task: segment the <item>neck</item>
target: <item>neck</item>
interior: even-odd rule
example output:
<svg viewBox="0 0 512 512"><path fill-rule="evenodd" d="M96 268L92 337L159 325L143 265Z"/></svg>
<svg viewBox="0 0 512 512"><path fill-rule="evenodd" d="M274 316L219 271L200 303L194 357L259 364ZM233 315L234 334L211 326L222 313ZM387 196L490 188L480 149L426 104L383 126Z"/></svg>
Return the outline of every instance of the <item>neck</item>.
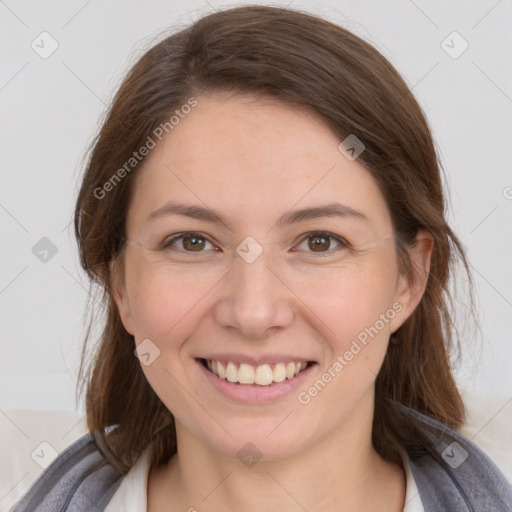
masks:
<svg viewBox="0 0 512 512"><path fill-rule="evenodd" d="M350 423L329 437L313 440L290 456L280 459L267 460L263 457L253 465L245 464L240 460L219 452L176 421L178 452L164 467L153 470L148 488L149 510L180 510L223 511L242 510L246 512L267 511L304 511L313 512L338 509L346 512L375 511L397 512L403 510L405 498L405 476L402 468L383 460L372 447L371 432L373 409L373 401L363 417L359 414L351 418Z"/></svg>

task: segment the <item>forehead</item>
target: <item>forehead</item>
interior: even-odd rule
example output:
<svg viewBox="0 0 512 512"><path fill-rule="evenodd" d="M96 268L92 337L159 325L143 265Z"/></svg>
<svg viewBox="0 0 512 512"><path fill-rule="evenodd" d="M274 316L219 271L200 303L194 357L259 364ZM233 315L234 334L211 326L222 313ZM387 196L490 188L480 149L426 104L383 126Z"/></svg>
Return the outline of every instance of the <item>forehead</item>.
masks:
<svg viewBox="0 0 512 512"><path fill-rule="evenodd" d="M370 217L379 217L384 221L389 220L386 203L372 174L356 161L350 161L337 149L341 141L318 116L304 109L297 109L274 101L248 97L229 98L200 96L197 100L197 106L174 127L151 152L137 178L129 215L139 218L172 200L205 206L233 217L255 221L265 218L270 221L296 205L302 207L335 202L341 202L355 209L362 210Z"/></svg>

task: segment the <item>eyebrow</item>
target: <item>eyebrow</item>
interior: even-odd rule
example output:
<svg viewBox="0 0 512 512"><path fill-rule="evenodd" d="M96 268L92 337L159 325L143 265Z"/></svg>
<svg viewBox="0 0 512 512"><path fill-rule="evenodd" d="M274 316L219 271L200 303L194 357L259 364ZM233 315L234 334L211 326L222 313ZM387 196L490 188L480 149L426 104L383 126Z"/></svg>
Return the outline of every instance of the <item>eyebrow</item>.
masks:
<svg viewBox="0 0 512 512"><path fill-rule="evenodd" d="M340 203L330 203L332 204L321 205L313 207L308 207L287 212L280 217L275 225L281 227L292 224L325 217L332 217L353 218L357 220L369 221L368 217L363 213L348 206ZM217 224L223 224L229 227L230 223L224 216L217 212L208 208L197 205L189 205L173 202L169 202L160 208L150 213L147 218L147 222L172 214L186 216L194 219Z"/></svg>

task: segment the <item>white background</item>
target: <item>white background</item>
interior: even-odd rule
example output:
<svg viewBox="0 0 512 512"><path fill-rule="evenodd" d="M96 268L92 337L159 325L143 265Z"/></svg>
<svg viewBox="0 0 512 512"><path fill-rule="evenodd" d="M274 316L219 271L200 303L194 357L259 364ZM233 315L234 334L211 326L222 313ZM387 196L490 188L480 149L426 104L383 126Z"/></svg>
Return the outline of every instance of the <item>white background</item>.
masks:
<svg viewBox="0 0 512 512"><path fill-rule="evenodd" d="M0 102L2 125L0 154L2 159L0 198L1 240L0 308L2 335L0 355L0 412L7 417L9 409L34 409L70 411L83 415L82 405L75 404L75 379L82 339L88 283L79 268L71 223L73 207L85 152L99 125L100 117L128 67L150 45L162 37L163 30L180 27L215 9L249 3L210 1L23 1L0 1ZM306 9L342 25L374 44L399 70L416 95L431 124L450 188L449 220L466 247L473 267L482 332L467 329L462 340L464 359L456 377L463 387L476 394L498 397L496 409L488 417L512 406L512 290L511 255L512 185L510 148L512 142L511 1L350 1L288 2L271 4ZM459 32L470 46L457 60L450 57L440 45L453 30ZM60 46L48 59L42 59L31 47L31 43L42 32L47 30ZM31 248L43 237L48 237L59 250L46 264L35 257ZM466 295L461 296L460 310L465 313Z"/></svg>

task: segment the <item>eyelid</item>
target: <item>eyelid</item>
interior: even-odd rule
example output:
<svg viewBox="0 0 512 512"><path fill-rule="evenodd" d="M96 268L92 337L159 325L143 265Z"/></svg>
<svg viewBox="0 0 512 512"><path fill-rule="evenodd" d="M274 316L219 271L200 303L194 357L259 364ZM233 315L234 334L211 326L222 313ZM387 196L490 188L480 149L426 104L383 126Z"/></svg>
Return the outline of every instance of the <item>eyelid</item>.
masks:
<svg viewBox="0 0 512 512"><path fill-rule="evenodd" d="M184 231L186 232L177 233L172 235L164 240L161 245L161 249L166 249L170 248L172 244L181 239L187 236L197 236L198 238L202 238L211 244L215 246L217 245L210 239L210 237L196 231ZM183 252L194 254L195 251L190 251L180 250ZM205 251L197 251L197 255L198 254Z"/></svg>
<svg viewBox="0 0 512 512"><path fill-rule="evenodd" d="M316 237L323 237L333 239L337 242L344 248L350 249L351 245L346 239L342 237L326 231L311 231L302 236L299 241L296 245L299 245L305 241L309 238ZM317 252L313 251L305 251L313 254L329 256L338 249L328 249L330 250Z"/></svg>
<svg viewBox="0 0 512 512"><path fill-rule="evenodd" d="M323 237L333 239L345 248L351 248L350 243L345 238L326 231L310 231L300 236L299 241L294 244L294 246L299 245L309 238L314 237ZM177 233L165 239L161 245L161 249L168 249L177 241L187 236L196 236L205 240L216 247L216 244L206 235L196 231L184 231L186 232ZM311 254L324 255L329 255L337 249L328 249L330 250L317 252L313 251L304 251L307 252L311 252ZM182 249L178 251L193 254L200 254L206 251L187 251ZM296 252L296 249L291 249L295 252Z"/></svg>

